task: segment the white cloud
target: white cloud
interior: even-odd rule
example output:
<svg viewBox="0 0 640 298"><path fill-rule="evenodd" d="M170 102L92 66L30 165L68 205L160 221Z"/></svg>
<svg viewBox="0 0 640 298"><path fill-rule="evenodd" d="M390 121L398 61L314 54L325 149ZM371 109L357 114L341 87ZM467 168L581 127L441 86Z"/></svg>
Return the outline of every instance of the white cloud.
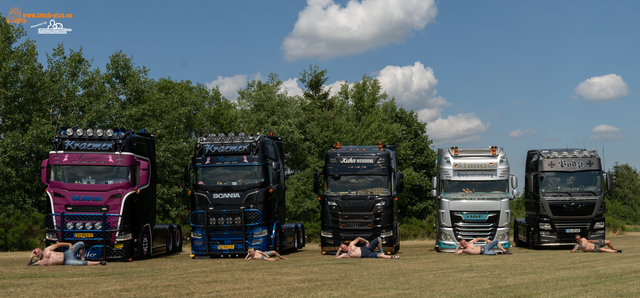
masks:
<svg viewBox="0 0 640 298"><path fill-rule="evenodd" d="M297 78L293 78L295 79L289 79L283 82L282 86L282 90L287 92L288 97L289 96L294 96L303 95L303 90L299 87Z"/></svg>
<svg viewBox="0 0 640 298"><path fill-rule="evenodd" d="M236 75L232 77L226 77L218 76L216 80L205 84L209 89L214 89L217 85L219 90L225 98L233 101L237 99L238 95L238 90L244 88L247 84L247 75Z"/></svg>
<svg viewBox="0 0 640 298"><path fill-rule="evenodd" d="M434 145L449 144L461 144L478 142L482 141L482 134L489 129L491 123L484 124L472 113L468 113L466 114L460 114L453 116L449 116L445 119L441 118L427 124L427 133L434 142Z"/></svg>
<svg viewBox="0 0 640 298"><path fill-rule="evenodd" d="M602 140L611 140L622 139L626 137L625 133L621 131L621 129L610 125L602 124L592 129L592 135L588 139L593 141Z"/></svg>
<svg viewBox="0 0 640 298"><path fill-rule="evenodd" d="M384 89L387 93L394 96L399 104L409 109L414 109L424 105L425 100L435 97L437 92L436 87L438 83L433 70L429 67L425 67L419 62L415 62L413 66L404 66L402 67L390 65L381 70L377 78Z"/></svg>
<svg viewBox="0 0 640 298"><path fill-rule="evenodd" d="M587 101L595 102L598 101L613 101L620 97L625 96L629 93L628 87L626 82L624 82L621 76L614 74L608 74L608 75L597 77L592 77L579 84L574 90L575 93L583 98Z"/></svg>
<svg viewBox="0 0 640 298"><path fill-rule="evenodd" d="M537 130L533 128L529 128L524 131L518 129L509 133L509 138L517 138L526 135L534 135L539 133L538 130Z"/></svg>
<svg viewBox="0 0 640 298"><path fill-rule="evenodd" d="M372 49L392 42L403 43L412 32L422 30L428 23L433 22L437 13L436 5L434 0L365 0L359 1L351 0L343 7L332 0L308 0L306 8L300 12L293 30L284 40L281 47L285 52L285 58L290 61L305 58L313 58L317 57L325 59L357 53Z"/></svg>
<svg viewBox="0 0 640 298"><path fill-rule="evenodd" d="M250 76L246 75L236 75L232 77L226 77L218 76L216 80L205 84L206 88L212 89L217 86L222 95L227 99L233 101L237 99L239 90L246 87L249 80L265 80L265 78L258 72L255 74Z"/></svg>

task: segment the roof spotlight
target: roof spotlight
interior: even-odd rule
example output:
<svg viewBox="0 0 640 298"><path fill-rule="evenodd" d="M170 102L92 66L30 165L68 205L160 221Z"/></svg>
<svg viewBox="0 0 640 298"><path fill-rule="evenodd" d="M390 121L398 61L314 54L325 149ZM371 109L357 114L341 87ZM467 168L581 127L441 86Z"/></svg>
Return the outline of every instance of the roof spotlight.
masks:
<svg viewBox="0 0 640 298"><path fill-rule="evenodd" d="M84 132L85 131L81 128L78 128L76 131L76 135L79 136L83 136Z"/></svg>
<svg viewBox="0 0 640 298"><path fill-rule="evenodd" d="M88 137L92 137L94 134L94 133L93 129L89 128L88 130L87 128L86 134Z"/></svg>
<svg viewBox="0 0 640 298"><path fill-rule="evenodd" d="M225 134L223 133L221 133L217 136L220 138L224 138L225 136Z"/></svg>
<svg viewBox="0 0 640 298"><path fill-rule="evenodd" d="M96 130L96 134L98 137L102 137L104 133L102 129L98 129Z"/></svg>
<svg viewBox="0 0 640 298"><path fill-rule="evenodd" d="M106 134L108 137L112 137L114 135L114 131L112 129L108 129L106 132Z"/></svg>
<svg viewBox="0 0 640 298"><path fill-rule="evenodd" d="M211 133L210 134L209 133L207 137L209 138L207 139L211 139L215 138L215 134Z"/></svg>
<svg viewBox="0 0 640 298"><path fill-rule="evenodd" d="M66 132L67 136L72 136L73 134L73 129L71 128L67 128Z"/></svg>

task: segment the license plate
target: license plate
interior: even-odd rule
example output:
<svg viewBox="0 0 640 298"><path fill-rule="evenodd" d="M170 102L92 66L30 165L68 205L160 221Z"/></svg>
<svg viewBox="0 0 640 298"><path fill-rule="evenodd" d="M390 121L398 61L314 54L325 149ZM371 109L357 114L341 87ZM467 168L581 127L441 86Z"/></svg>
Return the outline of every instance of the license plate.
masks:
<svg viewBox="0 0 640 298"><path fill-rule="evenodd" d="M565 233L579 233L580 231L580 229L567 229L566 228Z"/></svg>
<svg viewBox="0 0 640 298"><path fill-rule="evenodd" d="M113 246L115 247L113 248L120 249L118 248L123 248L123 244L117 244Z"/></svg>
<svg viewBox="0 0 640 298"><path fill-rule="evenodd" d="M75 238L93 238L93 233L75 233Z"/></svg>
<svg viewBox="0 0 640 298"><path fill-rule="evenodd" d="M218 245L218 249L234 249L234 245Z"/></svg>

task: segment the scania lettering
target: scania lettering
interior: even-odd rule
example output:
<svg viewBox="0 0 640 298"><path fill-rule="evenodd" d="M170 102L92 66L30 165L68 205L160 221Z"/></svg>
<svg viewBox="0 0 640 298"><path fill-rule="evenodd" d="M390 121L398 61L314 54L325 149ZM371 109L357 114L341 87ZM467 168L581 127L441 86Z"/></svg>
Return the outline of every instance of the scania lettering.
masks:
<svg viewBox="0 0 640 298"><path fill-rule="evenodd" d="M221 133L206 135L198 139L192 161L185 169L185 182L189 190L191 201L190 223L192 228L191 237L191 258L232 257L244 257L250 247L263 251L275 250L279 252L299 249L305 246L305 230L302 224L285 224L286 211L285 192L285 177L283 143L279 136L254 134L247 136L243 133L226 135Z"/></svg>
<svg viewBox="0 0 640 298"><path fill-rule="evenodd" d="M46 235L45 240L47 246L60 242L84 242L86 246L85 258L105 260L131 260L135 258L147 258L153 255L182 251L182 232L179 224L156 224L156 167L155 140L153 135L145 132L130 131L123 128L102 130L63 127L56 135L53 141L53 150L49 154L49 158L42 162L41 180L47 186L48 210L45 220Z"/></svg>
<svg viewBox="0 0 640 298"><path fill-rule="evenodd" d="M321 209L321 250L323 254L335 254L341 244L347 244L358 237L370 240L381 236L383 249L386 254L397 253L400 247L398 234L399 230L397 211L397 196L402 192L403 184L403 174L398 171L396 146L379 143L378 146L342 146L338 142L326 152L325 164L321 172L315 173L314 191L317 193Z"/></svg>
<svg viewBox="0 0 640 298"><path fill-rule="evenodd" d="M514 237L518 246L525 246L532 248L546 246L575 245L575 235L578 234L591 240L601 240L605 238L605 192L604 180L605 176L607 190L611 191L613 184L611 175L604 176L600 158L595 150L591 151L583 149L546 149L542 150L529 150L526 159L525 184L525 218L517 218L514 222Z"/></svg>
<svg viewBox="0 0 640 298"><path fill-rule="evenodd" d="M437 199L436 234L436 251L445 252L453 252L461 239L468 241L475 238L499 239L502 246L506 248L510 247L509 232L510 215L509 200L518 195L516 176L510 176L509 165L506 154L502 148L493 146L485 148L461 148L455 147L438 149L437 163L438 175L432 178L432 187L431 196ZM513 189L509 193L509 178Z"/></svg>

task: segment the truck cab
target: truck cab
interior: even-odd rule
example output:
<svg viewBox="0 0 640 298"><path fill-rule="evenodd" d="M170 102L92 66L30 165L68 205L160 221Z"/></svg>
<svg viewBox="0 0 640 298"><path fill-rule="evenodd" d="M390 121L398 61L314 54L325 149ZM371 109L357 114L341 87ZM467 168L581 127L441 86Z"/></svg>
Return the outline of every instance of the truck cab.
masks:
<svg viewBox="0 0 640 298"><path fill-rule="evenodd" d="M574 149L551 149L529 150L526 159L525 186L525 218L519 218L514 221L514 237L518 246L526 246L531 248L547 246L575 245L574 235L578 234L591 240L600 240L605 238L605 198L606 190L611 190L613 184L611 175L606 175L606 188L600 158L595 150Z"/></svg>
<svg viewBox="0 0 640 298"><path fill-rule="evenodd" d="M181 228L177 225L156 226L156 173L155 140L153 135L145 132L136 132L123 129L88 129L63 127L56 135L53 141L53 149L49 154L49 158L42 162L41 180L47 186L48 206L49 211L45 218L46 237L45 242L49 245L59 242L75 242L82 241L87 245L86 254L87 259L119 259L130 260L135 257L146 258L152 255L181 250Z"/></svg>
<svg viewBox="0 0 640 298"><path fill-rule="evenodd" d="M381 236L383 251L388 254L397 253L400 247L399 238L399 228L397 212L397 196L403 191L403 174L398 171L397 154L393 145L387 146L381 143L376 146L342 146L338 143L327 151L323 171L315 174L314 190L318 195L321 208L321 249L323 254L335 254L342 243L347 244L358 237L370 240Z"/></svg>
<svg viewBox="0 0 640 298"><path fill-rule="evenodd" d="M511 199L518 195L517 186L517 177L510 175L509 164L506 153L501 147L492 146L484 148L461 148L455 147L438 149L437 162L438 175L432 178L432 197L436 198L438 209L435 223L436 227L436 251L445 252L453 252L462 238L468 241L476 238L499 239L501 245L505 248L510 247L509 228L511 213L509 205ZM509 180L511 180L512 192L509 191Z"/></svg>
<svg viewBox="0 0 640 298"><path fill-rule="evenodd" d="M192 243L192 258L229 257L245 256L249 247L263 251L275 250L279 252L292 249L301 249L304 245L304 226L300 224L286 224L285 177L283 145L282 138L274 135L251 134L247 136L243 133L226 135L222 133L206 135L198 139L192 161L185 169L185 182L189 190L191 201L190 223L192 227L191 237Z"/></svg>

